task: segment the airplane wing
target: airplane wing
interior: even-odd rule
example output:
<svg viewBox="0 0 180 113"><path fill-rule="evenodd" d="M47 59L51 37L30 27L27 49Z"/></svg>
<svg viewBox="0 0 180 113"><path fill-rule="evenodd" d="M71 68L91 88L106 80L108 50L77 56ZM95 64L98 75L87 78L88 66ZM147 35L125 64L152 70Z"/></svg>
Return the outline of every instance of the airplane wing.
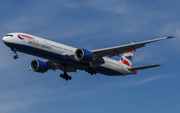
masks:
<svg viewBox="0 0 180 113"><path fill-rule="evenodd" d="M125 53L125 52L138 49L139 48L143 47L148 43L149 43L162 40L172 38L174 38L174 36L170 36L162 38L151 40L146 41L135 43L133 43L125 45L112 47L108 48L94 50L90 51L96 56L98 56L103 57L108 55L109 57L118 56L119 56L119 54Z"/></svg>

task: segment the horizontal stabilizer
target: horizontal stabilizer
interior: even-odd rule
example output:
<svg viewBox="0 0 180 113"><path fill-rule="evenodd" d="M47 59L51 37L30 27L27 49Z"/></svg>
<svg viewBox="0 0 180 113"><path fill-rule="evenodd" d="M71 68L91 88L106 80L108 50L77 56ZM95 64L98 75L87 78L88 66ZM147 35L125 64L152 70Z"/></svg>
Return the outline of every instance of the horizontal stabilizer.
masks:
<svg viewBox="0 0 180 113"><path fill-rule="evenodd" d="M156 65L152 65L142 66L129 68L129 70L133 71L136 70L141 70L155 67L160 66L162 65L156 64Z"/></svg>

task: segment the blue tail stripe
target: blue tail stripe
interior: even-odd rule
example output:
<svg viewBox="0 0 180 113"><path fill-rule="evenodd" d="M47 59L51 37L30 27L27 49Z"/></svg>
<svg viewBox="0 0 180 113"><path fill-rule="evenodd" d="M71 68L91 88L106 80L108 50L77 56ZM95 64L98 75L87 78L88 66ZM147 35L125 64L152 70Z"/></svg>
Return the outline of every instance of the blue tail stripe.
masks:
<svg viewBox="0 0 180 113"><path fill-rule="evenodd" d="M134 57L130 56L124 56L131 61L132 61L132 58Z"/></svg>

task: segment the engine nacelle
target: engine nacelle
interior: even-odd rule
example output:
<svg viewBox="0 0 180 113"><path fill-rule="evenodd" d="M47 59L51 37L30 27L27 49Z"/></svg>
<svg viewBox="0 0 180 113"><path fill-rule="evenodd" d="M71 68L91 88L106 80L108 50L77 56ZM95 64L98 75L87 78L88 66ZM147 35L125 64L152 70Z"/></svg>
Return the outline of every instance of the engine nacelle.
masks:
<svg viewBox="0 0 180 113"><path fill-rule="evenodd" d="M30 69L36 72L44 73L45 72L48 70L48 67L46 63L39 60L33 60L30 64Z"/></svg>
<svg viewBox="0 0 180 113"><path fill-rule="evenodd" d="M92 52L91 54L91 52L87 50L82 48L83 49L77 49L75 52L75 56L76 60L83 62L88 62L92 61L94 57L93 54Z"/></svg>

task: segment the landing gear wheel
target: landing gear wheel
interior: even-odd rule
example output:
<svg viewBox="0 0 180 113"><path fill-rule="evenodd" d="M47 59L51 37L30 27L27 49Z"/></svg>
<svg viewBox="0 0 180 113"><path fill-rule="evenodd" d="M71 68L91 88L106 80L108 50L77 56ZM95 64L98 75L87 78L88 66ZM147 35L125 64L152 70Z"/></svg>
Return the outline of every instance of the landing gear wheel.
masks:
<svg viewBox="0 0 180 113"><path fill-rule="evenodd" d="M60 74L60 78L63 78L63 74Z"/></svg>
<svg viewBox="0 0 180 113"><path fill-rule="evenodd" d="M18 55L14 55L14 59L18 59L20 57Z"/></svg>
<svg viewBox="0 0 180 113"><path fill-rule="evenodd" d="M72 78L70 75L68 79L71 80Z"/></svg>
<svg viewBox="0 0 180 113"><path fill-rule="evenodd" d="M63 74L59 74L61 75L59 76L67 81L72 79L73 78L66 73Z"/></svg>
<svg viewBox="0 0 180 113"><path fill-rule="evenodd" d="M95 69L91 68L87 68L87 69L84 70L92 75L95 74L97 74L97 71Z"/></svg>

